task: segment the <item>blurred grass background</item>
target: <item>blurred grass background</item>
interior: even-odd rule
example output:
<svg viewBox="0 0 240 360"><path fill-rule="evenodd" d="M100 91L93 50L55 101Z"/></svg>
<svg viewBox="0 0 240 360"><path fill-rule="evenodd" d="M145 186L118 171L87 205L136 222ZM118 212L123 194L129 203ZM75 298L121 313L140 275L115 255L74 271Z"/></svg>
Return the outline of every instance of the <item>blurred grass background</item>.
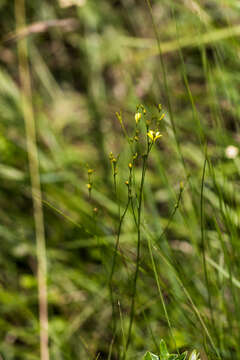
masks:
<svg viewBox="0 0 240 360"><path fill-rule="evenodd" d="M151 152L144 191L144 209L142 253L132 337L126 359L139 359L146 350L156 351L160 338L164 338L172 351L197 348L204 359L215 359L216 355L198 315L202 318L221 357L225 359L240 359L240 311L239 304L240 270L239 217L240 213L239 182L240 162L238 158L240 105L240 43L239 0L181 0L175 1L157 0L151 1L153 20L147 2L131 0L92 0L26 1L26 26L17 32L14 2L0 0L1 29L0 74L0 245L0 355L2 359L39 359L39 333L36 246L31 189L18 66L17 42L27 38L32 90L32 102L36 126L46 239L48 274L49 341L50 359L119 359L129 320L131 285L136 257L136 230L132 215L126 216L120 240L121 253L114 276L115 295L119 305L118 335L113 342L111 303L107 286L116 238L118 211L108 153L121 154L117 178L119 202L124 207L128 198L124 182L127 178L130 151L114 112L121 110L126 127L129 132L134 128L136 105L143 102L151 115L156 104L161 103L166 114L162 128L163 136ZM151 242L159 278L174 336L173 342L160 299L149 252L147 240ZM94 168L92 197L88 198L88 168ZM177 211L171 216L178 197L181 180L185 185ZM159 38L162 58L159 54L156 33ZM136 178L140 178L140 169L136 169Z"/></svg>

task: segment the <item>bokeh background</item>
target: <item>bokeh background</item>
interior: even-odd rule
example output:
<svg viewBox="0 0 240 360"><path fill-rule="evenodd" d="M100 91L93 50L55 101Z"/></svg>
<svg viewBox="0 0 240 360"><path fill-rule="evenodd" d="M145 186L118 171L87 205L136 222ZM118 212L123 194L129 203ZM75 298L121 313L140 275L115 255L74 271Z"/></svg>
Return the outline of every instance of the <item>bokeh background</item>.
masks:
<svg viewBox="0 0 240 360"><path fill-rule="evenodd" d="M157 352L160 338L164 338L172 351L198 349L203 359L216 359L216 354L198 314L201 316L215 346L223 359L239 359L240 315L239 299L240 275L239 216L240 212L239 183L240 162L238 158L240 105L240 5L238 0L154 0L150 2L131 0L93 0L25 1L26 23L22 29L16 29L16 7L14 1L0 0L1 47L0 52L0 332L0 355L3 360L39 360L39 333L36 243L31 187L21 93L17 45L23 38L27 40L32 92L32 103L36 127L46 240L48 273L49 345L51 359L119 359L129 321L132 282L136 259L136 229L131 212L125 218L120 239L121 249L114 278L115 295L119 303L118 334L113 343L111 303L108 282L119 220L109 153L120 154L117 180L119 204L124 207L127 200L127 191L124 182L127 178L130 150L115 113L121 111L127 131L131 133L135 125L134 114L139 103L144 104L150 117L156 112L155 106L161 103L165 114L161 129L163 136L155 145L150 156L144 191L144 208L141 265L136 301L136 314L127 359L140 359L147 350ZM150 238L158 275L174 336L173 341L161 302L148 248ZM88 169L94 169L91 199L88 193ZM176 209L181 182L185 185L180 201ZM136 180L140 178L141 168L136 167Z"/></svg>

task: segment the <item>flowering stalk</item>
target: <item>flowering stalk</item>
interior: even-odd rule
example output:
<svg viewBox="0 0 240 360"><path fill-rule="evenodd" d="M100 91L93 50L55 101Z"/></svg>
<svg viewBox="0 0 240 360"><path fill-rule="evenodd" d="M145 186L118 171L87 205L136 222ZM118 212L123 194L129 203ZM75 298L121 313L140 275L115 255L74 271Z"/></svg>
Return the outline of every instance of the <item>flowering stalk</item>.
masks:
<svg viewBox="0 0 240 360"><path fill-rule="evenodd" d="M158 130L149 130L149 121L146 121L146 138L147 148L146 152L143 156L142 170L140 186L138 198L137 215L136 217L134 211L133 203L132 203L133 214L137 229L137 255L133 286L133 291L131 305L130 315L130 319L127 338L125 353L123 355L123 360L125 359L127 350L131 340L132 327L135 313L135 302L137 286L137 282L139 273L140 262L141 248L141 223L142 205L144 185L145 178L147 167L148 158L153 145L162 135ZM138 123L142 116L140 112L135 113L136 128L138 125ZM142 111L145 116L146 113L145 109L141 104L140 106ZM158 123L165 117L163 113L160 118L157 119ZM159 107L159 111L161 111L161 107Z"/></svg>
<svg viewBox="0 0 240 360"><path fill-rule="evenodd" d="M88 169L88 183L86 184L88 191L89 195L89 199L91 198L91 194L93 182L92 179L92 175L94 171L93 169Z"/></svg>
<svg viewBox="0 0 240 360"><path fill-rule="evenodd" d="M147 166L147 162L151 147L150 143L148 141L148 146L147 153L143 155L143 160L142 171L140 187L139 194L139 201L137 209L136 225L137 227L137 252L136 267L134 277L133 290L131 306L130 315L130 320L127 338L126 349L126 351L128 347L131 339L132 326L134 318L135 310L135 300L136 296L137 282L139 271L140 260L141 240L141 220L142 206L143 190L145 177ZM125 354L123 358L124 360L125 356Z"/></svg>
<svg viewBox="0 0 240 360"><path fill-rule="evenodd" d="M153 145L156 141L158 139L162 136L158 129L159 122L163 119L164 115L163 113L157 120L157 129L152 131L149 127L151 122L145 119L146 111L143 105L139 105L135 114L135 133L133 137L128 137L122 118L121 113L116 113L118 119L131 148L132 158L128 165L129 171L129 178L125 183L128 188L128 199L122 215L120 215L120 204L119 207L119 224L117 232L117 238L115 246L112 265L109 280L109 287L112 306L113 322L113 337L115 337L116 331L116 316L115 305L113 295L113 283L112 285L113 276L116 264L116 259L118 251L121 231L123 222L130 205L132 209L134 220L137 230L137 244L136 265L134 275L130 314L130 319L126 341L124 339L123 350L123 354L121 358L124 360L126 356L127 350L130 343L133 323L135 312L135 302L137 287L137 282L139 274L141 249L141 219L143 200L144 183L147 167L148 158ZM132 191L133 173L135 162L138 156L134 144L138 144L138 147L141 147L140 138L141 134L140 133L139 122L143 119L146 125L145 136L145 152L142 156L142 169L140 185L138 194L136 194L137 202L137 211L135 212ZM115 192L117 197L116 172L117 161L111 152L110 154L110 160L112 164ZM162 110L159 107L159 112Z"/></svg>

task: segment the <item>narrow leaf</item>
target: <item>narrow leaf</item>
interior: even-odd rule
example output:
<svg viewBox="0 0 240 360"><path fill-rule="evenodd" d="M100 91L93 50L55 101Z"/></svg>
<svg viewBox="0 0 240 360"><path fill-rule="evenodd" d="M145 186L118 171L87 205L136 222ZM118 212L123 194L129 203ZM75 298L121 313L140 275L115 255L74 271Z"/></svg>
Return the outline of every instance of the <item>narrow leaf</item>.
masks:
<svg viewBox="0 0 240 360"><path fill-rule="evenodd" d="M190 354L189 360L198 360L199 356L199 355L196 350L192 350L194 351Z"/></svg>
<svg viewBox="0 0 240 360"><path fill-rule="evenodd" d="M160 360L167 360L169 357L169 355L167 347L165 341L162 339L160 342Z"/></svg>
<svg viewBox="0 0 240 360"><path fill-rule="evenodd" d="M176 354L170 354L168 358L168 360L178 360L178 355Z"/></svg>
<svg viewBox="0 0 240 360"><path fill-rule="evenodd" d="M185 352L179 355L176 360L185 360L187 356L188 352L186 350Z"/></svg>
<svg viewBox="0 0 240 360"><path fill-rule="evenodd" d="M154 353L147 352L144 357L143 360L159 360L159 357L158 356L153 354Z"/></svg>

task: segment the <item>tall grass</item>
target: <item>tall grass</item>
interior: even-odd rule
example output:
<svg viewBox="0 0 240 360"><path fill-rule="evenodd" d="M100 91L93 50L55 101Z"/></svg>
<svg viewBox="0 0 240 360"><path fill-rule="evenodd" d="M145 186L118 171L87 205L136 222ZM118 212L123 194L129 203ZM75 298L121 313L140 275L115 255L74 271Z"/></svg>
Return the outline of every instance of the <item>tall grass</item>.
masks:
<svg viewBox="0 0 240 360"><path fill-rule="evenodd" d="M195 347L203 359L239 359L240 310L238 305L239 291L239 209L238 180L240 168L239 155L239 42L239 5L237 0L216 2L212 0L175 2L161 1L93 1L25 2L26 20L23 16L24 1L0 3L2 32L0 79L0 141L1 213L0 298L1 332L0 354L3 359L39 359L41 347L42 360L47 358L49 336L49 359L141 359L148 350L160 356L160 338L164 338L169 346L169 352L180 354ZM158 103L163 105L165 115L160 124L161 136L148 152L150 121L159 117ZM142 117L136 128L135 112L140 112ZM48 273L46 273L46 252L48 260ZM47 306L49 326L47 335ZM145 108L147 122L143 122ZM139 102L145 106L136 109Z"/></svg>
<svg viewBox="0 0 240 360"><path fill-rule="evenodd" d="M25 123L27 148L29 163L29 170L31 182L35 228L36 236L37 270L39 309L40 331L40 356L41 360L49 360L48 339L48 327L47 282L47 270L46 249L46 245L42 203L42 197L39 172L39 166L37 145L35 123L34 114L32 106L32 99L31 82L29 69L27 44L26 39L23 39L18 41L18 52L19 72L21 91L21 95L22 110ZM17 31L19 31L26 26L25 15L25 0L15 0L15 11Z"/></svg>

